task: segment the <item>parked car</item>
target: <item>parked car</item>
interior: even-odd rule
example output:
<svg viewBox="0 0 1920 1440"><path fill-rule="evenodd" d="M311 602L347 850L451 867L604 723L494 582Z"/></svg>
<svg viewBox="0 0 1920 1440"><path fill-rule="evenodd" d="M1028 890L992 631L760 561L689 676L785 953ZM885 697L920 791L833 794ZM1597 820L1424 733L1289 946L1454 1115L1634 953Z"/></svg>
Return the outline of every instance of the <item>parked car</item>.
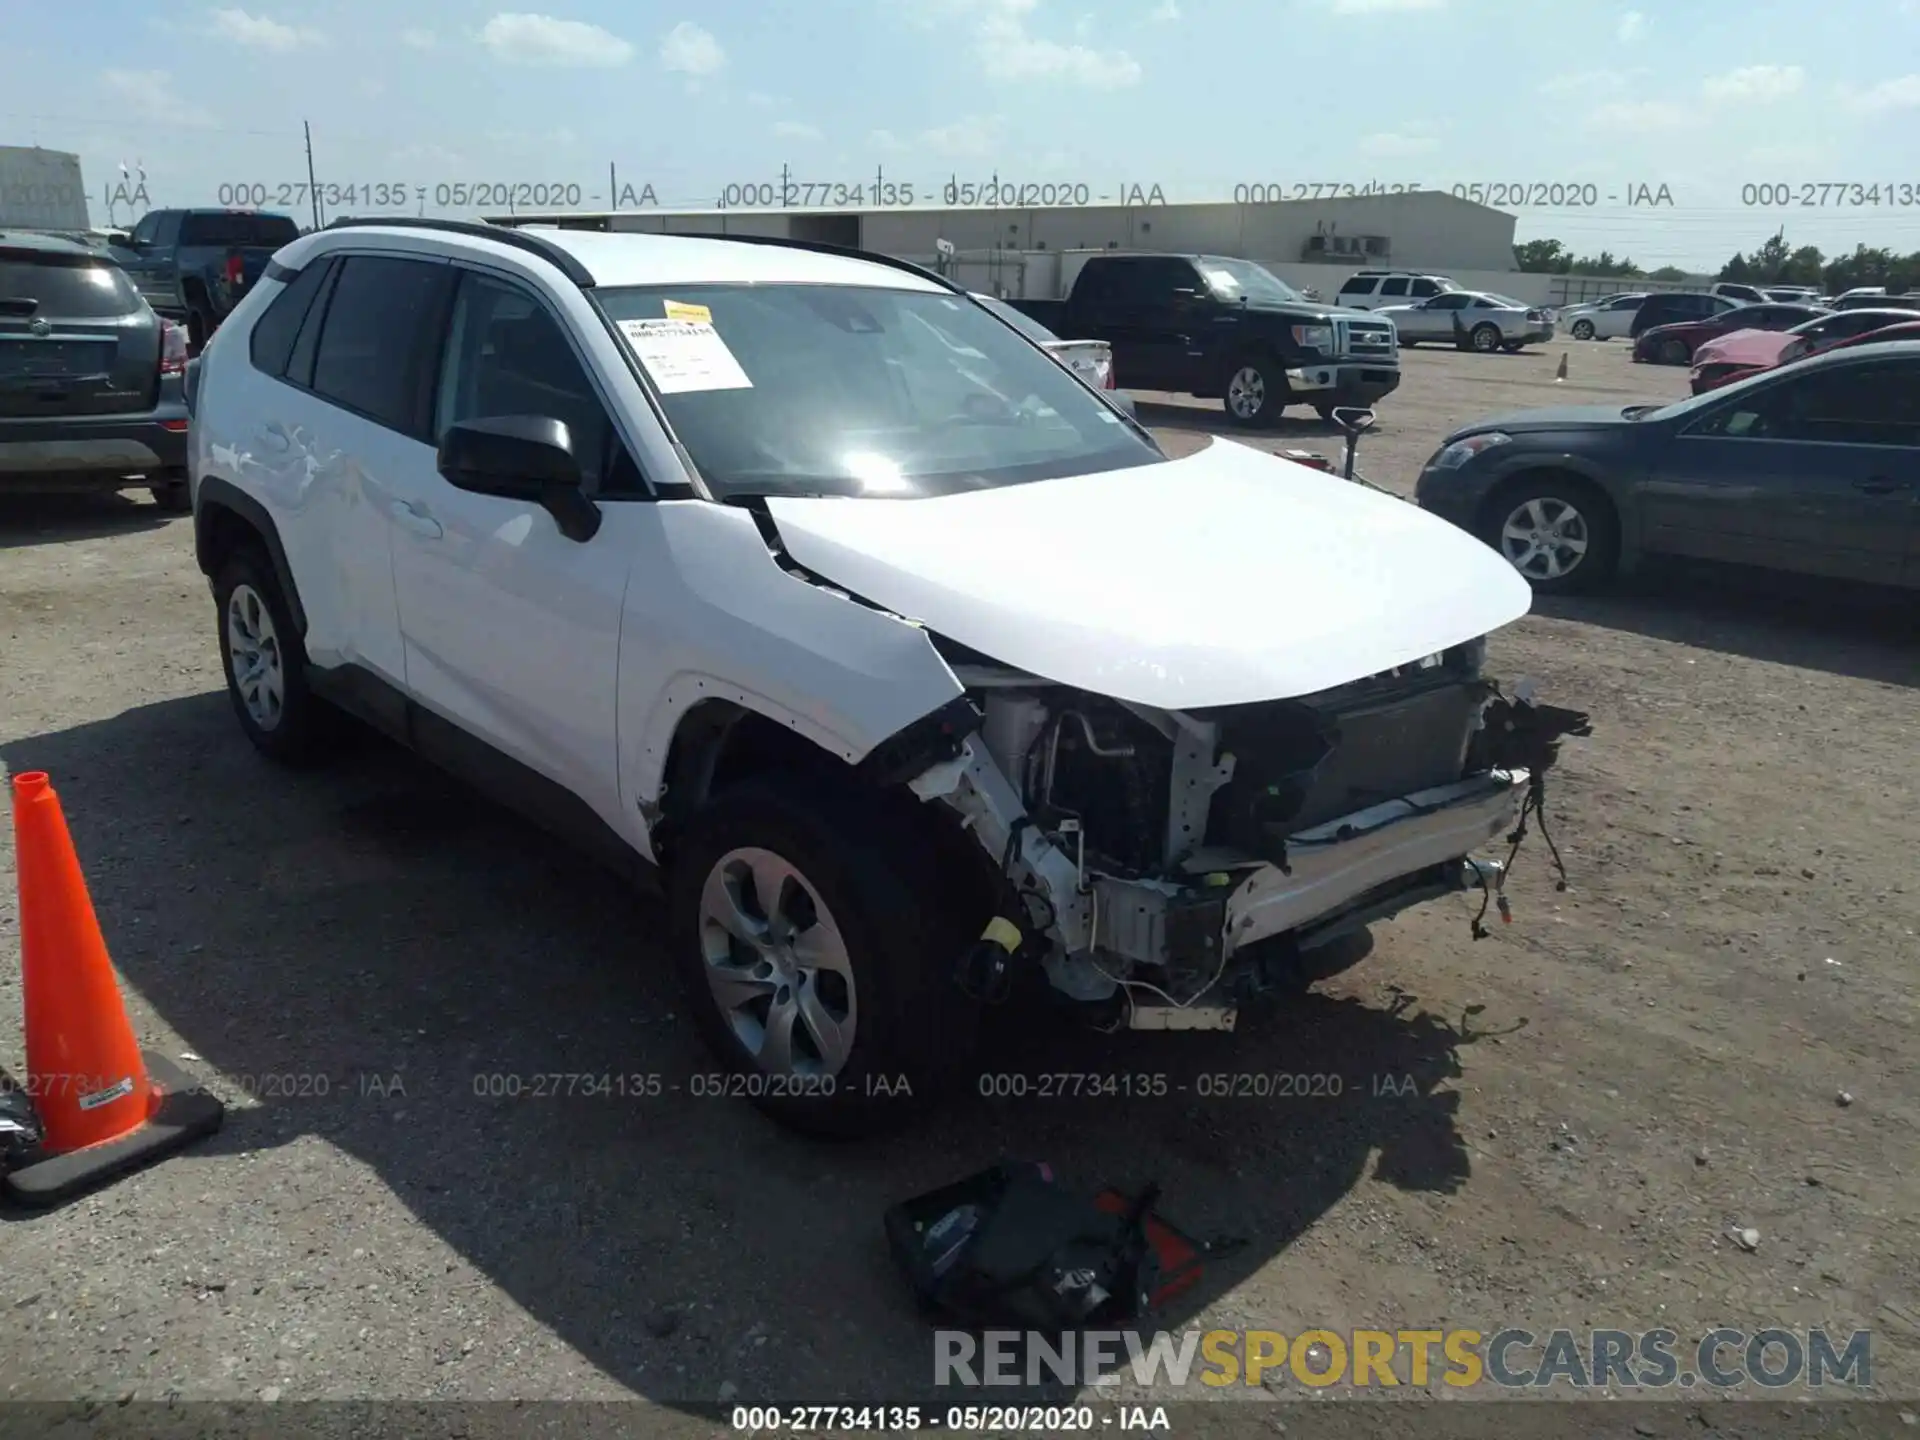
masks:
<svg viewBox="0 0 1920 1440"><path fill-rule="evenodd" d="M258 211L210 209L148 210L134 226L124 246L112 252L157 313L186 326L190 351L197 354L213 331L260 276L276 250L300 236L299 226L290 216Z"/></svg>
<svg viewBox="0 0 1920 1440"><path fill-rule="evenodd" d="M186 362L185 332L156 315L104 251L80 242L28 232L0 231L0 493L146 488L166 509L187 509L187 414L181 390Z"/></svg>
<svg viewBox="0 0 1920 1440"><path fill-rule="evenodd" d="M1715 282L1707 287L1706 293L1719 296L1745 304L1766 303L1771 297L1761 288L1751 284L1732 282Z"/></svg>
<svg viewBox="0 0 1920 1440"><path fill-rule="evenodd" d="M1063 340L1038 322L997 297L975 292L972 297L991 312L1038 344L1095 388L1105 392L1113 403L1129 415L1137 414L1133 398L1126 392L1118 389L1111 344L1100 340Z"/></svg>
<svg viewBox="0 0 1920 1440"><path fill-rule="evenodd" d="M1634 340L1633 361L1675 365L1690 364L1698 345L1742 329L1782 331L1829 313L1809 306L1769 303L1739 306L1714 316L1656 326L1643 330Z"/></svg>
<svg viewBox="0 0 1920 1440"><path fill-rule="evenodd" d="M1701 345L1695 352L1690 382L1693 393L1701 393L1758 369L1791 362L1861 336L1917 319L1912 310L1880 309L1827 313L1783 331L1737 330Z"/></svg>
<svg viewBox="0 0 1920 1440"><path fill-rule="evenodd" d="M1814 305L1821 305L1820 293L1816 287L1796 286L1774 286L1765 288L1765 299L1783 303L1800 303Z"/></svg>
<svg viewBox="0 0 1920 1440"><path fill-rule="evenodd" d="M1658 325L1706 318L1723 313L1741 303L1725 297L1696 292L1660 292L1649 295L1634 312L1628 327L1628 337L1635 339L1645 330Z"/></svg>
<svg viewBox="0 0 1920 1440"><path fill-rule="evenodd" d="M1407 305L1378 307L1371 313L1393 320L1401 346L1442 340L1485 353L1503 349L1514 353L1528 344L1552 339L1553 323L1541 309L1504 296L1483 292L1454 291Z"/></svg>
<svg viewBox="0 0 1920 1440"><path fill-rule="evenodd" d="M1559 312L1558 325L1575 339L1583 341L1606 340L1627 335L1635 315L1647 296L1642 293L1627 293L1567 307Z"/></svg>
<svg viewBox="0 0 1920 1440"><path fill-rule="evenodd" d="M1549 711L1488 696L1483 637L1527 612L1529 589L1496 554L1403 501L1232 442L1176 458L949 281L900 260L770 238L642 235L411 221L333 225L288 246L199 358L192 451L197 551L238 728L269 758L318 761L339 706L500 795L666 893L665 946L704 1038L747 1095L793 1124L846 1131L894 1122L965 1069L984 1003L1052 999L1114 1029L1229 1028L1239 1002L1358 925L1502 872L1468 856L1516 827L1531 787L1527 760L1569 729Z"/></svg>
<svg viewBox="0 0 1920 1440"><path fill-rule="evenodd" d="M1496 547L1541 593L1591 589L1647 554L1684 556L1920 589L1920 342L1866 344L1833 351L1669 405L1599 406L1529 411L1483 419L1449 434L1423 468L1415 490L1418 503Z"/></svg>
<svg viewBox="0 0 1920 1440"><path fill-rule="evenodd" d="M1448 277L1389 270L1362 270L1346 280L1337 293L1335 303L1348 309L1371 310L1423 300L1462 288Z"/></svg>
<svg viewBox="0 0 1920 1440"><path fill-rule="evenodd" d="M1170 391L1223 400L1229 420L1244 427L1269 424L1291 405L1310 405L1324 419L1340 406L1370 406L1397 388L1402 374L1392 322L1307 300L1258 264L1221 256L1101 253L1084 261L1065 301L1016 300L1008 302L1056 334L1105 340L1112 346L1118 384L1123 388Z"/></svg>
<svg viewBox="0 0 1920 1440"><path fill-rule="evenodd" d="M1898 308L1911 311L1920 309L1920 293L1909 293L1891 296L1877 292L1855 293L1850 292L1834 301L1832 308L1841 312L1865 309Z"/></svg>

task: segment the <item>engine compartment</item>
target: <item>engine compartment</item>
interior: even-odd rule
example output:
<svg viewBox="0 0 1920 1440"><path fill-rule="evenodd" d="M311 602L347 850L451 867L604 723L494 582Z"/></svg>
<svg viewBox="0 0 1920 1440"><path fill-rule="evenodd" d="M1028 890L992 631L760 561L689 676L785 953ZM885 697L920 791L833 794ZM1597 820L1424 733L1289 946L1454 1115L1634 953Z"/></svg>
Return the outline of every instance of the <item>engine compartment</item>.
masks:
<svg viewBox="0 0 1920 1440"><path fill-rule="evenodd" d="M1302 949L1436 895L1477 885L1490 898L1503 863L1470 859L1473 848L1516 827L1539 785L1524 766L1551 764L1554 717L1583 717L1516 706L1482 675L1483 638L1387 671L1300 698L1179 713L1035 678L951 646L942 649L981 723L955 756L913 779L914 792L952 808L1004 878L1005 905L980 945L1037 959L1055 990L1078 1002L1126 1002L1126 1022L1138 1028L1205 1028L1195 1003L1221 984L1237 952L1252 956L1235 974L1258 968L1264 942ZM1152 992L1160 1020L1143 1020L1134 992ZM1231 1028L1231 1009L1215 1005L1221 1028Z"/></svg>

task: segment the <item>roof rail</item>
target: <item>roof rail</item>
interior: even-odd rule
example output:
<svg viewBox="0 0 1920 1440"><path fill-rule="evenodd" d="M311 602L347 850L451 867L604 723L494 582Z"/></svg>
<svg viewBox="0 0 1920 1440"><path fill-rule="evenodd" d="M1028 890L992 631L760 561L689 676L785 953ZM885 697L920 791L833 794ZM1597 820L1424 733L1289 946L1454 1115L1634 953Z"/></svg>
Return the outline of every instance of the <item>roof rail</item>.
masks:
<svg viewBox="0 0 1920 1440"><path fill-rule="evenodd" d="M896 269L920 277L954 293L969 294L965 287L938 273L916 264L884 253L869 251L860 248L786 237L708 232L675 232L626 232L641 234L659 234L661 238L719 240L796 249L862 260Z"/></svg>
<svg viewBox="0 0 1920 1440"><path fill-rule="evenodd" d="M441 218L380 217L347 217L335 220L322 227L323 231L357 228L402 228L434 230L488 240L538 256L553 264L574 284L583 289L592 289L595 283L593 275L575 255L540 234L483 222Z"/></svg>

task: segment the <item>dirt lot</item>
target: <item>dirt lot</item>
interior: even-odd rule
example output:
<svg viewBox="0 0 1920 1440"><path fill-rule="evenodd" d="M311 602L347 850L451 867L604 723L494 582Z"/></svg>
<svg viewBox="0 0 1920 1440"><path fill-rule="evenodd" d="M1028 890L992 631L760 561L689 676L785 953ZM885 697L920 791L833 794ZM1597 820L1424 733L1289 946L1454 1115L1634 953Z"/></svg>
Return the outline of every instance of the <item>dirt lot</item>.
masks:
<svg viewBox="0 0 1920 1440"><path fill-rule="evenodd" d="M1462 899L1381 926L1373 956L1302 1003L1232 1034L1008 1042L995 1070L1338 1074L1341 1099L969 1100L912 1136L827 1148L784 1135L738 1101L481 1097L488 1075L660 1074L672 1085L706 1069L653 946L659 914L527 828L376 743L317 777L277 772L246 747L221 692L211 601L191 559L189 520L164 517L142 499L0 505L0 754L7 770L54 773L142 1039L207 1079L234 1107L215 1140L65 1210L0 1227L0 1312L10 1317L3 1386L9 1398L643 1398L656 1402L926 1398L932 1347L881 1247L882 1208L1009 1153L1047 1160L1079 1181L1162 1182L1167 1211L1193 1231L1247 1239L1171 1322L1272 1327L1672 1327L1688 1343L1718 1325L1871 1327L1875 1386L1894 1397L1920 1393L1920 1105L1914 976L1920 953L1920 635L1912 602L1710 575L1656 573L1600 600L1549 604L1493 641L1492 669L1593 712L1595 736L1568 744L1550 807L1573 885L1557 894L1537 840L1512 881L1516 922L1476 944ZM1570 380L1551 382L1561 345L1515 357L1419 351L1363 451L1363 471L1404 489L1445 428L1501 408L1678 395L1681 372L1632 367L1619 344L1573 346ZM20 1070L17 916L11 879L0 894L0 1058ZM1216 408L1152 403L1142 414L1186 447L1207 443ZM1311 422L1270 437L1275 445L1332 444Z"/></svg>

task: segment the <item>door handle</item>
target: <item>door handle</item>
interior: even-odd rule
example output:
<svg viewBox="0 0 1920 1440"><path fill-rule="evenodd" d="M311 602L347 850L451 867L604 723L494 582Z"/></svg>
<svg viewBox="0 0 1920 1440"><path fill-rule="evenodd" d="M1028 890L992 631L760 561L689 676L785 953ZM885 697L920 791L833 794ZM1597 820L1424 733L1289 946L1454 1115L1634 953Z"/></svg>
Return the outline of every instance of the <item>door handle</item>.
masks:
<svg viewBox="0 0 1920 1440"><path fill-rule="evenodd" d="M1874 476L1855 482L1854 488L1870 494L1881 495L1912 487L1912 481L1882 476Z"/></svg>
<svg viewBox="0 0 1920 1440"><path fill-rule="evenodd" d="M412 533L425 538L441 538L445 530L438 521L403 501L394 501L390 507L390 514L397 524Z"/></svg>

